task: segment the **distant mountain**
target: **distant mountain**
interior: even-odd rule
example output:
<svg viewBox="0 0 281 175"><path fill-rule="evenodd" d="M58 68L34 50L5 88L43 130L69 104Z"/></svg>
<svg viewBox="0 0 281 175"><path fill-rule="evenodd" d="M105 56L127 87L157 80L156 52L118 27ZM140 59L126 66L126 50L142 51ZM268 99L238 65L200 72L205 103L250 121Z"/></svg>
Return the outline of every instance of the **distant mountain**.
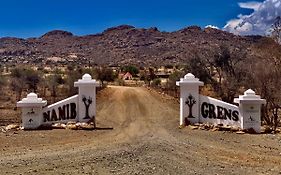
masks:
<svg viewBox="0 0 281 175"><path fill-rule="evenodd" d="M22 63L45 64L50 64L54 62L58 64L66 64L70 63L81 64L104 65L117 65L132 64L145 66L150 65L185 64L191 59L199 55L202 57L212 57L219 52L221 46L228 47L231 51L239 53L240 51L246 52L246 55L251 56L256 55L250 50L262 37L257 36L247 37L237 36L227 32L211 28L202 29L195 26L188 27L175 32L162 32L155 28L142 29L127 25L123 25L110 28L99 34L82 36L76 36L69 32L57 30L51 31L38 38L21 39L8 37L0 38L0 60L1 64L18 64Z"/></svg>

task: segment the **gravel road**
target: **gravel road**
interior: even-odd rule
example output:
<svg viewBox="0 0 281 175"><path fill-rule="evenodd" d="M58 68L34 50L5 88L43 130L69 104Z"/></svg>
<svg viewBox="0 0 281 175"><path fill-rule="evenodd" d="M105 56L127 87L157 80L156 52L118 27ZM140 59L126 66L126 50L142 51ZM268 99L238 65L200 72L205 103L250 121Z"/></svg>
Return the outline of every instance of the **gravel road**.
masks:
<svg viewBox="0 0 281 175"><path fill-rule="evenodd" d="M161 95L156 92L140 87L127 87L111 86L98 93L97 106L97 122L98 130L90 131L76 130L65 130L61 129L53 130L27 131L11 131L4 133L0 133L0 174L256 174L281 174L281 135L268 134L253 135L247 134L239 135L231 132L194 130L187 127L182 129L178 129L179 119L179 105L176 100L170 97Z"/></svg>

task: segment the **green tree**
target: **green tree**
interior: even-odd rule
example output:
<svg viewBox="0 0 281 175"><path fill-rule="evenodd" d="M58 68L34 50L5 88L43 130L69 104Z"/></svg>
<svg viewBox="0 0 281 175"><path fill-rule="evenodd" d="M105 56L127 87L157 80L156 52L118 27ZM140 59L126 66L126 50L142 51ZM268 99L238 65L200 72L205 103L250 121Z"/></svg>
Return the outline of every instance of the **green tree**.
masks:
<svg viewBox="0 0 281 175"><path fill-rule="evenodd" d="M184 72L180 71L176 71L171 74L170 75L166 84L166 89L168 89L170 91L174 92L174 95L177 96L178 94L178 87L176 85L176 81L179 81L181 77L182 78L184 76Z"/></svg>
<svg viewBox="0 0 281 175"><path fill-rule="evenodd" d="M48 76L47 79L48 84L47 82L47 84L49 89L51 93L51 95L53 99L53 104L56 100L57 95L58 97L57 91L58 93L58 86L64 82L62 78L61 74L60 74L56 72L55 73Z"/></svg>
<svg viewBox="0 0 281 175"><path fill-rule="evenodd" d="M86 68L82 70L82 73L83 75L86 74L86 73L91 75L93 77L91 78L96 78L97 77L96 72L97 71L93 68Z"/></svg>
<svg viewBox="0 0 281 175"><path fill-rule="evenodd" d="M16 92L16 97L17 101L21 100L22 93L24 89L25 85L25 83L23 79L20 79L12 78L11 83L10 85L12 90Z"/></svg>
<svg viewBox="0 0 281 175"><path fill-rule="evenodd" d="M262 109L262 119L266 124L270 126L275 130L280 124L281 116L280 118L281 102L281 90L279 87L281 83L281 68L280 70L281 64L281 50L279 45L270 38L265 38L260 40L256 47L252 48L254 52L260 55L252 61L251 66L249 70L250 75L248 79L248 86L245 87L249 88L254 88L261 97L266 99L266 103ZM249 85L253 86L254 87L249 87Z"/></svg>
<svg viewBox="0 0 281 175"><path fill-rule="evenodd" d="M15 91L17 95L17 100L20 100L21 98L22 92L26 89L29 91L37 92L38 85L41 79L41 75L38 71L34 71L34 70L28 67L17 67L11 70L11 81L10 85L13 91Z"/></svg>
<svg viewBox="0 0 281 175"><path fill-rule="evenodd" d="M132 76L136 76L139 72L139 69L135 66L129 65L131 66L125 66L121 68L122 72L129 72Z"/></svg>
<svg viewBox="0 0 281 175"><path fill-rule="evenodd" d="M189 72L193 74L202 81L206 83L210 83L214 80L212 80L212 75L209 64L209 60L205 60L198 55L196 54L191 60L190 58L189 64L184 68L184 72L187 73ZM178 74L177 72L176 74Z"/></svg>
<svg viewBox="0 0 281 175"><path fill-rule="evenodd" d="M0 72L1 76L4 71L4 68L1 64L0 67Z"/></svg>
<svg viewBox="0 0 281 175"><path fill-rule="evenodd" d="M141 76L141 80L142 78L147 84L148 82L148 86L152 85L151 84L151 80L152 82L156 77L157 79L157 77L154 71L154 68L150 67L149 69L144 71Z"/></svg>
<svg viewBox="0 0 281 175"><path fill-rule="evenodd" d="M3 89L6 85L6 80L3 75L0 74L0 94L4 93L3 92Z"/></svg>
<svg viewBox="0 0 281 175"><path fill-rule="evenodd" d="M28 90L35 92L37 91L38 85L41 80L41 75L39 71L36 71L32 69L26 69L25 72L24 76L27 86Z"/></svg>
<svg viewBox="0 0 281 175"><path fill-rule="evenodd" d="M29 90L35 92L37 91L38 83L39 83L41 79L41 75L39 71L36 71L28 67L17 67L11 70L11 76L14 80L15 81L23 82L25 84L23 85L19 85L22 86L24 89L25 87ZM18 84L16 83L14 82L14 84Z"/></svg>
<svg viewBox="0 0 281 175"><path fill-rule="evenodd" d="M98 68L95 70L97 78L97 79L101 81L103 87L105 81L107 82L111 82L115 80L116 76L113 71L112 69L105 67L101 67L103 68Z"/></svg>
<svg viewBox="0 0 281 175"><path fill-rule="evenodd" d="M67 95L70 96L74 95L78 93L78 89L75 87L74 86L74 82L77 81L79 80L77 79L81 79L83 74L83 70L79 68L78 69L76 68L77 69L73 69L69 70L68 68L67 73L65 83L67 87L68 91L67 89Z"/></svg>
<svg viewBox="0 0 281 175"><path fill-rule="evenodd" d="M246 52L242 49L238 52L232 52L229 47L221 46L219 51L217 52L212 60L208 60L208 66L211 72L210 71L211 78L210 76L211 81L210 82L214 90L219 97L224 101L229 103L233 103L234 98L241 93L241 88L246 84L246 80L248 71L246 67L244 66L247 61L246 59Z"/></svg>
<svg viewBox="0 0 281 175"><path fill-rule="evenodd" d="M158 78L157 78L153 80L151 85L154 87L159 87L161 84L161 80Z"/></svg>
<svg viewBox="0 0 281 175"><path fill-rule="evenodd" d="M164 66L166 69L172 69L174 66L170 64L168 64Z"/></svg>

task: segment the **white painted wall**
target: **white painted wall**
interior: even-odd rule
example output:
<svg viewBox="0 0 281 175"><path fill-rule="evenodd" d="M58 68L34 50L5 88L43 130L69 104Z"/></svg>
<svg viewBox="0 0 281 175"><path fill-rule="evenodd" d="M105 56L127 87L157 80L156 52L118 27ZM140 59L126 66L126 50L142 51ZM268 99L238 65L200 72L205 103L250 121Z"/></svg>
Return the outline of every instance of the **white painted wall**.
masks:
<svg viewBox="0 0 281 175"><path fill-rule="evenodd" d="M240 95L239 98L235 98L234 101L234 102L239 104L239 108L241 115L241 128L245 129L249 129L252 128L258 133L260 133L261 129L261 105L266 103L266 100L261 98L258 94L257 96L254 91L250 89L248 89L248 90L244 92L244 95Z"/></svg>
<svg viewBox="0 0 281 175"><path fill-rule="evenodd" d="M189 95L192 95L196 101L196 104L192 108L192 113L195 118L187 118L193 124L198 122L203 123L220 124L234 126L239 127L243 129L248 129L253 128L258 134L261 129L261 104L265 104L266 100L265 99L261 99L259 95L256 95L254 91L250 89L244 92L244 95L240 95L239 98L235 98L234 102L239 104L239 107L207 96L199 95L199 86L202 86L204 84L197 78L195 78L193 74L189 73L175 83L177 84L175 85L180 86L180 125L186 124L184 122L185 118L189 115L189 106L185 104L187 99Z"/></svg>
<svg viewBox="0 0 281 175"><path fill-rule="evenodd" d="M177 86L180 86L180 125L184 125L185 123L185 118L189 116L189 108L187 104L186 103L187 100L189 95L191 95L194 99L196 103L192 106L192 114L193 118L187 118L189 122L194 123L200 122L199 121L199 86L201 86L205 83L202 82L192 74L190 73L188 73L182 78L178 81L176 83Z"/></svg>
<svg viewBox="0 0 281 175"><path fill-rule="evenodd" d="M47 106L48 107L43 108L43 114L41 119L41 123L46 123L44 124L60 122L61 123L67 123L69 121L78 121L78 95L74 95L74 96L68 98L60 101L51 105ZM55 111L58 118L59 120L55 121L45 121L44 118L44 113L46 113L50 112L50 118L52 115L53 110ZM73 102L76 106L76 115L74 119L70 119L71 113L71 105ZM60 119L59 113L59 108L60 106L62 110L64 107L65 113L65 117L69 119L62 120L64 119ZM70 106L67 106L68 105ZM68 116L70 117L67 117Z"/></svg>
<svg viewBox="0 0 281 175"><path fill-rule="evenodd" d="M181 124L184 124L184 119L189 116L189 108L187 104L186 106L186 100L187 100L189 95L191 95L193 96L196 103L192 106L192 116L195 118L188 118L189 121L193 123L199 122L199 89L197 85L192 85L194 86L189 85L189 87L187 84L183 84L181 87L180 98L180 104L182 104L181 107L180 111L181 117Z"/></svg>
<svg viewBox="0 0 281 175"><path fill-rule="evenodd" d="M232 126L241 127L241 117L238 113L239 117L239 120L237 121L232 120L227 117L227 119L226 120L222 119L217 119L206 117L208 118L204 118L202 114L202 104L205 102L209 104L213 104L215 107L216 105L215 110L216 116L218 116L218 110L217 106L222 107L229 110L234 111L238 111L239 114L239 107L222 101L217 99L206 96L200 95L200 110L199 108L200 114L200 122L206 123L219 124L228 125ZM205 110L211 110L207 108L206 108ZM224 114L224 111L223 112Z"/></svg>
<svg viewBox="0 0 281 175"><path fill-rule="evenodd" d="M91 79L93 78L88 74L85 74L81 79L74 83L74 86L79 88L78 101L79 110L78 114L79 118L78 120L81 122L87 122L93 119L96 115L96 86L98 86L98 84L95 79ZM86 108L85 103L88 104L90 99L91 103L89 106L88 111L88 115L90 116L86 116L87 112L86 113ZM85 97L86 101L84 102L83 100Z"/></svg>
<svg viewBox="0 0 281 175"><path fill-rule="evenodd" d="M17 107L21 107L22 109L22 126L26 129L35 129L39 127L42 123L42 107L46 105L47 101L41 99L43 98L38 98L37 94L33 93L31 93L27 95L27 97L22 99L21 101L17 102Z"/></svg>
<svg viewBox="0 0 281 175"><path fill-rule="evenodd" d="M42 108L38 107L27 107L22 109L22 126L26 129L35 129L39 127L42 123Z"/></svg>
<svg viewBox="0 0 281 175"><path fill-rule="evenodd" d="M41 99L43 98L38 98L37 94L33 93L28 94L27 97L22 99L21 101L17 102L17 106L22 108L22 121L24 129L34 129L38 128L41 124L49 124L58 122L61 123L67 123L68 121L72 121L87 122L93 118L96 114L96 87L98 84L95 79L93 79L89 74L85 74L81 79L74 83L74 86L79 88L79 94L68 98L43 108L48 102ZM90 104L88 109L89 109L87 114L86 112L86 107L85 103ZM88 113L90 118L85 118ZM82 99L86 98L86 101Z"/></svg>
<svg viewBox="0 0 281 175"><path fill-rule="evenodd" d="M246 129L253 128L256 132L260 132L261 119L260 116L260 104L245 104L242 106L241 104L240 110L242 114L241 113L242 119L242 121L241 126Z"/></svg>

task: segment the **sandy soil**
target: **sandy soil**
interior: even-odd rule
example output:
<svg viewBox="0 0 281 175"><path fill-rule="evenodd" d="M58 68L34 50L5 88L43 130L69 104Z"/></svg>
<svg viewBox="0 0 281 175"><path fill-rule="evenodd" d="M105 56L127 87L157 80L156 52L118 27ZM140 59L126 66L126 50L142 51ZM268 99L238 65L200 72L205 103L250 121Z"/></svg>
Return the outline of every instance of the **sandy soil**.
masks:
<svg viewBox="0 0 281 175"><path fill-rule="evenodd" d="M164 97L153 91L138 87L116 87L112 86L98 93L97 106L97 124L100 129L93 131L54 130L34 131L12 131L5 133L0 133L0 174L256 174L281 174L281 135L251 135L247 134L241 135L228 132L216 132L197 130L192 130L188 128L178 129L179 117L179 105L176 100L169 97Z"/></svg>

